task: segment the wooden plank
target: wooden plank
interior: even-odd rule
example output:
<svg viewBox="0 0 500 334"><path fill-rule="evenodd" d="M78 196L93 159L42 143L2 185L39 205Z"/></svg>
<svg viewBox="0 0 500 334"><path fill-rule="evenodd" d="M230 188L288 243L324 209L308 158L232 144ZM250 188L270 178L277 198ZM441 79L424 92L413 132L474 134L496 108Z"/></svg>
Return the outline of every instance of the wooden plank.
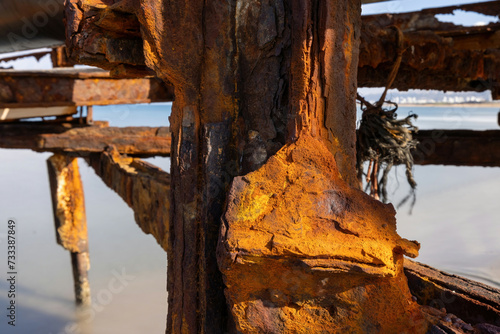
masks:
<svg viewBox="0 0 500 334"><path fill-rule="evenodd" d="M167 252L169 233L170 209L170 175L166 172L155 166L136 158L132 158L119 154L116 148L112 147L101 154L93 154L85 159L105 184L116 192L134 211L134 216L137 223L144 233L152 235L163 249Z"/></svg>
<svg viewBox="0 0 500 334"><path fill-rule="evenodd" d="M120 153L147 156L170 156L171 140L169 127L126 127L122 128L108 127L106 123L96 121L92 126L66 123L60 124L51 124L28 122L5 124L0 124L0 148L22 148L42 152L62 152L80 154L88 154L94 152L103 152L109 145L114 145Z"/></svg>
<svg viewBox="0 0 500 334"><path fill-rule="evenodd" d="M77 110L76 106L60 106L56 107L45 107L23 108L0 108L0 121L8 121L26 118L43 117L70 115L76 114Z"/></svg>

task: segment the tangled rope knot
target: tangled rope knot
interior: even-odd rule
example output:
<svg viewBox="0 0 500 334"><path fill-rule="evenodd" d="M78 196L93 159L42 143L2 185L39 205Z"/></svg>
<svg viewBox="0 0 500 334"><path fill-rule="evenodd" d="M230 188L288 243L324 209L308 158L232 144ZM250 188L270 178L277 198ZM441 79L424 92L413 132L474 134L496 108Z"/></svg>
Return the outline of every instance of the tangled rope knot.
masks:
<svg viewBox="0 0 500 334"><path fill-rule="evenodd" d="M369 162L366 178L366 187L364 191L369 192L371 196L384 202L388 201L387 187L388 175L394 165L403 164L406 168L406 177L411 189L409 194L399 203L398 208L412 198L412 208L416 200L415 190L417 185L413 177L413 157L410 151L418 146L418 141L412 135L419 130L412 123L412 119L416 119L418 115L412 114L402 119L397 119L398 104L385 100L387 92L397 75L404 51L403 46L403 35L400 29L396 27L391 27L396 30L398 38L398 51L394 66L390 74L384 91L378 102L371 104L358 94L357 99L361 104L362 116L357 139L357 161L358 177L361 182L364 172L364 162Z"/></svg>

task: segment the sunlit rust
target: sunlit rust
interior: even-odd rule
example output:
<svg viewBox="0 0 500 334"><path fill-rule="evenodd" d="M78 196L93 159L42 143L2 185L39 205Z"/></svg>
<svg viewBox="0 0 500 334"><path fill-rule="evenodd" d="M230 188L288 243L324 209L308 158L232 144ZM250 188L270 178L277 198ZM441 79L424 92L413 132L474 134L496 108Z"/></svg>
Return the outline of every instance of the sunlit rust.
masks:
<svg viewBox="0 0 500 334"><path fill-rule="evenodd" d="M353 327L364 332L391 333L425 333L428 325L416 302L412 301L403 272L403 255L414 257L418 255L419 244L399 237L396 232L395 209L390 205L386 205L351 187L341 179L333 156L321 142L303 133L295 143L284 147L257 171L234 179L228 198L228 207L223 219L218 256L227 288L226 294L235 320L237 333L342 333Z"/></svg>
<svg viewBox="0 0 500 334"><path fill-rule="evenodd" d="M90 267L86 218L83 187L79 172L77 160L76 158L61 154L55 154L47 160L48 171L51 190L54 217L57 241L59 244L70 252L72 263L76 301L77 305L90 305L91 301L90 291L90 287L88 279L88 271Z"/></svg>

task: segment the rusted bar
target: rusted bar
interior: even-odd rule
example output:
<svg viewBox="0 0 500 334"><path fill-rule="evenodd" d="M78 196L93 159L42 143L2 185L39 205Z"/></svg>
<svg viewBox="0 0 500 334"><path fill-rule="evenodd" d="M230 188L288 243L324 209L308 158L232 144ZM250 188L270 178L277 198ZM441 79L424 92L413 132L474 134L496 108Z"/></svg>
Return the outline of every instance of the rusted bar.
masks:
<svg viewBox="0 0 500 334"><path fill-rule="evenodd" d="M91 301L90 286L88 278L88 271L90 268L90 262L89 255L88 251L86 252L70 252L71 258L72 269L74 284L75 296L77 305L90 305Z"/></svg>
<svg viewBox="0 0 500 334"><path fill-rule="evenodd" d="M87 106L87 113L86 120L87 124L92 124L94 123L93 118L93 107L94 106L91 105Z"/></svg>
<svg viewBox="0 0 500 334"><path fill-rule="evenodd" d="M98 69L56 68L48 70L29 71L11 70L0 70L0 107L6 108L25 107L49 107L67 105L85 106L90 105L105 105L162 102L172 101L174 97L172 87L155 78L112 78L109 72Z"/></svg>
<svg viewBox="0 0 500 334"><path fill-rule="evenodd" d="M114 145L120 153L133 154L143 156L170 156L171 139L168 127L107 127L107 122L96 122L92 126L66 123L60 124L51 124L26 122L6 124L0 124L0 148L23 148L41 152L63 152L81 154L87 154L93 152L103 152L109 145Z"/></svg>
<svg viewBox="0 0 500 334"><path fill-rule="evenodd" d="M492 287L435 269L427 265L405 259L404 266L404 270L412 295L416 297L419 304L432 306L438 309L445 308L448 313L452 313L463 320L472 324L490 323L500 327L500 290Z"/></svg>
<svg viewBox="0 0 500 334"><path fill-rule="evenodd" d="M77 62L96 66L110 70L114 75L125 76L141 76L155 73L146 66L143 48L143 43L140 26L137 16L138 8L127 1L118 1L108 7L108 2L67 0L65 10L65 16L67 21L66 40L70 58Z"/></svg>
<svg viewBox="0 0 500 334"><path fill-rule="evenodd" d="M88 277L88 271L90 267L86 218L83 189L76 158L61 154L55 154L47 160L48 171L56 233L57 242L71 253L71 259L73 271L75 296L77 305L90 305L91 301L90 288Z"/></svg>
<svg viewBox="0 0 500 334"><path fill-rule="evenodd" d="M428 9L417 12L398 14L387 14L364 16L361 40L358 79L358 87L381 87L385 85L396 54L396 33L390 26L397 26L404 33L404 45L406 49L398 74L392 86L400 90L417 89L434 89L456 91L477 91L492 90L493 99L500 99L500 23L492 23L486 26L472 27L457 26L452 23L440 22L434 15L441 14L450 14L459 9L498 17L500 10L500 0L466 5Z"/></svg>
<svg viewBox="0 0 500 334"><path fill-rule="evenodd" d="M64 46L60 46L62 47L57 47L52 49L50 53L53 67L71 67L75 65L74 61L70 60L67 56L66 47Z"/></svg>
<svg viewBox="0 0 500 334"><path fill-rule="evenodd" d="M421 142L413 152L415 164L422 165L444 165L469 166L500 167L500 130L475 131L471 130L421 130L416 134L416 138Z"/></svg>
<svg viewBox="0 0 500 334"><path fill-rule="evenodd" d="M89 164L106 185L115 191L134 211L135 220L144 233L152 235L166 252L167 248L169 233L170 197L170 175L159 168L141 160L132 158L119 154L115 148L111 148L102 154L93 154L86 158Z"/></svg>

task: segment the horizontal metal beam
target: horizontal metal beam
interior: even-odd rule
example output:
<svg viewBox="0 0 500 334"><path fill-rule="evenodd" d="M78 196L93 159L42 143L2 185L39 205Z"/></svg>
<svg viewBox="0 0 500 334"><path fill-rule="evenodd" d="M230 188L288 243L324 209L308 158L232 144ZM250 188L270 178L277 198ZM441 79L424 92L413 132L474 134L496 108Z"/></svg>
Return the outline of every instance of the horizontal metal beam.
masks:
<svg viewBox="0 0 500 334"><path fill-rule="evenodd" d="M423 264L409 260L405 258L404 265L404 272L407 278L411 293L417 298L417 302L422 305L428 305L439 310L445 308L446 312L454 314L464 321L471 324L488 323L500 326L500 290L494 288L486 285L438 270Z"/></svg>
<svg viewBox="0 0 500 334"><path fill-rule="evenodd" d="M400 90L417 89L435 89L447 91L480 91L491 90L493 99L500 99L500 23L492 23L486 26L472 27L459 26L448 22L441 22L436 18L436 14L451 14L458 9L499 17L500 0L466 5L427 9L417 12L398 14L387 14L363 16L358 76L358 87L382 87L386 85L388 74L391 70L397 53L398 36L394 27L399 28L403 34L403 56L400 68L392 87Z"/></svg>
<svg viewBox="0 0 500 334"><path fill-rule="evenodd" d="M166 252L169 235L170 203L170 174L153 165L136 158L131 158L126 156L120 155L114 147L112 147L101 154L91 154L86 160L96 173L108 187L112 189L133 209L136 222L144 233L152 235Z"/></svg>
<svg viewBox="0 0 500 334"><path fill-rule="evenodd" d="M403 34L403 56L400 68L392 87L400 90L417 89L435 89L449 91L480 91L491 90L494 99L500 99L500 23L492 23L486 26L472 27L459 26L448 22L441 22L436 18L436 14L450 14L459 9L498 17L500 12L500 0L466 5L427 9L417 12L399 14L363 15L358 76L358 87L382 87L386 85L388 74L391 70L397 53L398 35L393 27L398 27Z"/></svg>
<svg viewBox="0 0 500 334"><path fill-rule="evenodd" d="M56 68L49 70L28 71L10 70L0 70L0 108L26 108L39 107L100 105L128 104L172 101L174 97L173 87L165 84L161 80L152 77L142 78L112 78L109 72L100 69L88 68Z"/></svg>
<svg viewBox="0 0 500 334"><path fill-rule="evenodd" d="M0 148L16 148L29 149L41 152L60 152L73 153L80 156L92 153L105 151L107 147L114 146L119 153L141 156L170 156L171 139L168 127L126 127L122 128L112 127L107 127L105 122L96 122L96 125L89 126L74 124L66 124L21 122L23 123L0 124Z"/></svg>
<svg viewBox="0 0 500 334"><path fill-rule="evenodd" d="M420 142L413 154L415 164L422 165L443 165L466 166L500 167L500 130L477 131L469 130L421 130L417 133L416 137Z"/></svg>

